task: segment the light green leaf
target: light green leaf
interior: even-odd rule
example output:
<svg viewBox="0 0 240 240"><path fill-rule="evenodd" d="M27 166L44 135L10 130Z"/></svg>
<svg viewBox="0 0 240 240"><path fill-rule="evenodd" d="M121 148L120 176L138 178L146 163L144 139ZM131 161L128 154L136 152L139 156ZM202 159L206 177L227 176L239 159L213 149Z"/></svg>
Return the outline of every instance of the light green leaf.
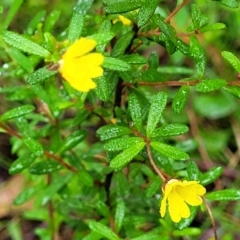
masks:
<svg viewBox="0 0 240 240"><path fill-rule="evenodd" d="M220 166L216 167L215 167L204 173L200 175L200 183L205 186L206 185L207 185L213 182L221 176L223 172L223 168Z"/></svg>
<svg viewBox="0 0 240 240"><path fill-rule="evenodd" d="M220 30L226 28L226 25L223 23L216 23L202 27L199 31L201 33L205 32L210 31Z"/></svg>
<svg viewBox="0 0 240 240"><path fill-rule="evenodd" d="M115 214L115 226L118 233L120 231L123 224L124 216L125 216L126 208L125 204L123 200L121 200L117 202Z"/></svg>
<svg viewBox="0 0 240 240"><path fill-rule="evenodd" d="M104 145L104 149L108 151L119 151L124 149L129 148L141 142L143 142L143 139L138 137L121 137L123 138L114 139L109 141Z"/></svg>
<svg viewBox="0 0 240 240"><path fill-rule="evenodd" d="M216 191L206 194L205 197L206 199L218 201L226 201L239 200L240 198L240 190L236 189L225 189L223 190Z"/></svg>
<svg viewBox="0 0 240 240"><path fill-rule="evenodd" d="M150 143L151 147L152 147L159 152L168 157L177 160L185 160L189 159L189 155L181 150L177 148L163 143L157 142L152 142Z"/></svg>
<svg viewBox="0 0 240 240"><path fill-rule="evenodd" d="M224 59L230 63L235 70L239 73L240 71L240 61L233 53L226 51L222 51L222 53L221 53Z"/></svg>
<svg viewBox="0 0 240 240"><path fill-rule="evenodd" d="M111 240L120 240L118 236L109 228L105 225L99 222L93 221L87 221L87 223L89 227L91 230L100 234L104 237Z"/></svg>
<svg viewBox="0 0 240 240"><path fill-rule="evenodd" d="M223 79L205 79L203 80L195 86L196 91L203 92L210 92L216 90L218 90L223 87L227 85L227 81Z"/></svg>
<svg viewBox="0 0 240 240"><path fill-rule="evenodd" d="M42 145L37 141L29 136L25 136L24 138L23 136L23 142L29 149L29 150L37 156L41 156L42 155L44 150L43 149Z"/></svg>
<svg viewBox="0 0 240 240"><path fill-rule="evenodd" d="M122 168L129 162L142 150L145 145L145 143L144 142L140 142L131 147L126 149L121 153L114 158L110 163L110 167L115 168L113 169L120 170Z"/></svg>
<svg viewBox="0 0 240 240"><path fill-rule="evenodd" d="M31 41L24 37L16 33L10 31L4 30L2 33L2 37L5 42L11 46L12 46L24 52L26 52L30 54L32 54L45 58L49 56L50 54L50 52L36 43Z"/></svg>
<svg viewBox="0 0 240 240"><path fill-rule="evenodd" d="M140 7L141 7L142 3L138 0L123 0L119 1L112 1L109 3L106 2L108 1L102 1L107 4L106 8L106 12L111 13L121 13L131 11L136 9Z"/></svg>
<svg viewBox="0 0 240 240"><path fill-rule="evenodd" d="M151 135L156 127L161 117L162 112L164 109L166 105L167 101L167 94L164 92L159 92L152 98L149 112L147 122L147 126L146 130L148 138L150 135L151 137Z"/></svg>

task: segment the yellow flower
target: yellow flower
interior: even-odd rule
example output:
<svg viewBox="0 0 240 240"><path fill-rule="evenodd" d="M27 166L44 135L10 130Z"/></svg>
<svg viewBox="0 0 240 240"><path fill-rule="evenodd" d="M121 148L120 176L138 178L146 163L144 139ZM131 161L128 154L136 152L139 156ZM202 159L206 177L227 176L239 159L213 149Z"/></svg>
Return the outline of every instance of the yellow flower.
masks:
<svg viewBox="0 0 240 240"><path fill-rule="evenodd" d="M167 204L168 206L168 210L172 221L178 223L181 219L182 218L189 218L190 216L190 210L188 205L195 206L201 205L202 204L202 200L201 196L202 196L206 193L206 189L196 181L182 181L175 179L170 179L172 180L168 181L163 190L164 196L161 202L160 213L162 217L164 217L166 212Z"/></svg>
<svg viewBox="0 0 240 240"><path fill-rule="evenodd" d="M130 26L132 24L131 20L130 20L122 15L118 15L118 18L114 19L113 21L114 25L117 21L120 21L124 24L122 25Z"/></svg>
<svg viewBox="0 0 240 240"><path fill-rule="evenodd" d="M96 85L92 78L100 77L103 73L103 69L100 65L103 63L104 59L103 55L99 53L88 53L93 50L97 44L95 40L91 39L84 38L80 38L80 39L73 43L62 56L61 60L59 62L59 71L64 79L68 81L71 86L79 91L86 92L96 87Z"/></svg>

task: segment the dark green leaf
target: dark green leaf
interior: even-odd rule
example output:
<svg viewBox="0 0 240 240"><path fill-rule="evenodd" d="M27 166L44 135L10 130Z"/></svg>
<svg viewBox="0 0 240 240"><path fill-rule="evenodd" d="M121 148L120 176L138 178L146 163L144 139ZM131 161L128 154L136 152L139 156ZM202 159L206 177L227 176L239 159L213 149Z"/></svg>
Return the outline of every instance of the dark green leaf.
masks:
<svg viewBox="0 0 240 240"><path fill-rule="evenodd" d="M196 36L191 35L190 38L190 50L189 48L192 57L196 66L198 77L203 77L205 71L206 63L206 59L205 52L203 48L199 42Z"/></svg>
<svg viewBox="0 0 240 240"><path fill-rule="evenodd" d="M160 74L157 70L157 69L150 68L142 72L141 73L141 79L142 81L153 82L157 82L162 81L163 77L162 79L162 74Z"/></svg>
<svg viewBox="0 0 240 240"><path fill-rule="evenodd" d="M156 176L148 187L146 191L146 196L149 198L153 197L154 194L159 193L159 187L161 186L161 182L162 183L160 178L158 177L160 176Z"/></svg>
<svg viewBox="0 0 240 240"><path fill-rule="evenodd" d="M124 216L125 216L126 208L125 204L123 200L121 200L117 202L117 204L115 214L115 226L118 233L120 231L123 224Z"/></svg>
<svg viewBox="0 0 240 240"><path fill-rule="evenodd" d="M130 70L130 65L126 62L122 60L115 58L109 57L105 57L104 60L103 67L111 70L120 71L126 71Z"/></svg>
<svg viewBox="0 0 240 240"><path fill-rule="evenodd" d="M196 163L191 161L187 166L187 169L189 180L193 180L198 181L199 179L199 172L200 174L198 167Z"/></svg>
<svg viewBox="0 0 240 240"><path fill-rule="evenodd" d="M159 57L158 53L154 51L153 53L152 51L148 59L149 68L153 69L157 69L159 66Z"/></svg>
<svg viewBox="0 0 240 240"><path fill-rule="evenodd" d="M233 53L226 51L224 51L221 53L224 59L230 63L235 70L239 73L240 71L240 61Z"/></svg>
<svg viewBox="0 0 240 240"><path fill-rule="evenodd" d="M34 84L43 83L44 81L45 80L57 74L57 71L52 71L47 69L49 68L46 67L42 67L44 68L41 68L37 70L28 76L30 77L27 78L27 82L30 84Z"/></svg>
<svg viewBox="0 0 240 240"><path fill-rule="evenodd" d="M188 154L187 154L181 150L177 148L163 143L157 142L152 142L150 143L151 147L152 147L159 152L168 157L177 160L185 160L189 159L189 158Z"/></svg>
<svg viewBox="0 0 240 240"><path fill-rule="evenodd" d="M9 169L9 173L12 174L16 174L21 172L28 167L29 167L31 163L35 160L36 156L34 155L27 154L23 156L14 161L11 165Z"/></svg>
<svg viewBox="0 0 240 240"><path fill-rule="evenodd" d="M195 86L195 89L200 92L210 92L216 90L218 90L223 87L227 85L227 81L223 79L205 79L203 80Z"/></svg>
<svg viewBox="0 0 240 240"><path fill-rule="evenodd" d="M129 162L142 150L145 145L145 143L144 142L140 142L131 147L126 149L121 153L114 158L110 163L110 167L115 168L113 169L119 170L123 167Z"/></svg>
<svg viewBox="0 0 240 240"><path fill-rule="evenodd" d="M178 223L176 224L177 228L178 229L182 231L183 230L187 227L190 226L190 225L194 219L198 211L199 207L190 207L190 210L191 214L189 218L182 218L182 220Z"/></svg>
<svg viewBox="0 0 240 240"><path fill-rule="evenodd" d="M71 135L66 138L62 144L60 149L59 152L60 155L65 152L73 148L83 140L86 136L86 131L84 130L80 130L73 132Z"/></svg>
<svg viewBox="0 0 240 240"><path fill-rule="evenodd" d="M47 32L51 32L55 25L57 23L61 13L59 10L54 9L47 17L44 21L44 26L43 28L45 33Z"/></svg>
<svg viewBox="0 0 240 240"><path fill-rule="evenodd" d="M174 136L184 134L188 132L189 128L185 125L184 124L172 123L174 124L170 124L162 126L159 128L155 129L151 135L151 137L163 137Z"/></svg>
<svg viewBox="0 0 240 240"><path fill-rule="evenodd" d="M132 119L134 124L134 127L139 131L141 130L143 122L142 115L143 117L142 111L141 104L136 94L133 93L129 95L129 97L128 101L129 105L128 108Z"/></svg>
<svg viewBox="0 0 240 240"><path fill-rule="evenodd" d="M164 92L158 92L152 99L148 116L146 132L148 137L151 136L151 135L156 127L161 117L162 112L164 109L166 105L167 101L167 94Z"/></svg>
<svg viewBox="0 0 240 240"><path fill-rule="evenodd" d="M107 125L102 127L97 130L97 134L100 138L100 140L107 140L113 138L119 137L125 135L127 135L131 133L131 130L129 128L115 125L114 124L112 125Z"/></svg>
<svg viewBox="0 0 240 240"><path fill-rule="evenodd" d="M91 187L94 185L94 180L90 173L91 172L86 171L82 169L78 172L78 174L79 180L85 185Z"/></svg>
<svg viewBox="0 0 240 240"><path fill-rule="evenodd" d="M45 19L46 11L44 10L39 10L33 17L28 24L26 29L26 33L30 35L33 35L34 32L38 26L39 23L44 19Z"/></svg>
<svg viewBox="0 0 240 240"><path fill-rule="evenodd" d="M174 98L172 105L173 109L174 112L176 113L180 113L185 107L187 103L189 95L189 86L185 85L183 85L179 90Z"/></svg>
<svg viewBox="0 0 240 240"><path fill-rule="evenodd" d="M109 228L103 224L99 222L93 221L87 221L87 223L89 227L91 230L100 234L104 237L111 240L120 240L116 234Z"/></svg>
<svg viewBox="0 0 240 240"><path fill-rule="evenodd" d="M142 4L142 6L139 11L137 19L137 25L140 27L146 24L152 16L154 14L155 10L157 7L159 3L159 0L145 0L144 4Z"/></svg>
<svg viewBox="0 0 240 240"><path fill-rule="evenodd" d="M177 40L176 36L176 32L174 28L169 24L165 22L163 18L162 18L158 15L156 15L156 17L154 19L155 22L160 29L162 33L163 32L170 40L171 38L171 41L175 42Z"/></svg>
<svg viewBox="0 0 240 240"><path fill-rule="evenodd" d="M217 167L215 167L208 171L202 174L201 173L200 180L201 184L205 186L206 185L207 185L211 183L217 179L221 176L223 172L223 168L219 166Z"/></svg>
<svg viewBox="0 0 240 240"><path fill-rule="evenodd" d="M107 218L111 216L109 216L110 214L109 207L102 201L100 200L99 199L95 205L98 212L103 216Z"/></svg>
<svg viewBox="0 0 240 240"><path fill-rule="evenodd" d="M22 51L42 57L48 57L50 54L50 52L36 43L31 41L24 37L16 33L10 31L4 30L2 33L2 37L5 42L11 46L12 46Z"/></svg>
<svg viewBox="0 0 240 240"><path fill-rule="evenodd" d="M240 198L240 190L236 189L223 189L225 190L221 190L209 193L205 195L205 198L210 200L221 201L226 201L239 200Z"/></svg>
<svg viewBox="0 0 240 240"><path fill-rule="evenodd" d="M40 175L42 174L51 173L58 170L62 168L62 165L55 161L51 160L46 160L48 161L43 161L34 163L29 169L29 172L32 174Z"/></svg>
<svg viewBox="0 0 240 240"><path fill-rule="evenodd" d="M37 156L41 156L42 155L44 150L43 149L42 145L37 141L29 136L25 136L27 137L23 137L23 142L29 149L29 150Z"/></svg>
<svg viewBox="0 0 240 240"><path fill-rule="evenodd" d="M130 44L134 36L134 32L130 31L126 33L120 37L114 46L112 50L111 55L113 57L117 57L125 53L125 52L127 48Z"/></svg>
<svg viewBox="0 0 240 240"><path fill-rule="evenodd" d="M240 98L240 87L238 86L227 86L223 87L224 90L230 93L234 96L238 98L239 100Z"/></svg>
<svg viewBox="0 0 240 240"><path fill-rule="evenodd" d="M119 151L124 149L129 148L141 142L143 142L143 139L138 137L121 137L123 138L114 139L107 142L104 146L105 150L110 151Z"/></svg>
<svg viewBox="0 0 240 240"><path fill-rule="evenodd" d="M108 2L106 7L107 8L105 8L108 13L121 13L131 11L136 9L140 7L141 7L142 3L138 0L122 0L120 1L111 1L109 4ZM105 0L104 2L106 2Z"/></svg>
<svg viewBox="0 0 240 240"><path fill-rule="evenodd" d="M9 120L11 119L18 118L27 114L33 112L34 108L35 110L34 106L30 105L22 105L22 106L9 110L1 115L0 120L1 121Z"/></svg>

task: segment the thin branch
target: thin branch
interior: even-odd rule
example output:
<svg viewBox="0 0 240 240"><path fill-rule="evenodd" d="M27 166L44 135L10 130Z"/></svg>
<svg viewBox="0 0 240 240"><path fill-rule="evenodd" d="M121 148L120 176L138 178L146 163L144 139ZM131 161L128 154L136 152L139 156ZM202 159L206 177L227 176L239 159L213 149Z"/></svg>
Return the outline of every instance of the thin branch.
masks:
<svg viewBox="0 0 240 240"><path fill-rule="evenodd" d="M217 232L216 227L215 220L214 220L212 212L204 197L202 197L202 199L204 203L204 205L205 205L208 212L209 216L211 220L212 225L214 233L214 236L215 240L218 240Z"/></svg>
<svg viewBox="0 0 240 240"><path fill-rule="evenodd" d="M151 164L156 173L159 175L163 182L166 182L166 177L165 179L164 173L159 170L154 161L152 156L149 143L146 143L147 153Z"/></svg>

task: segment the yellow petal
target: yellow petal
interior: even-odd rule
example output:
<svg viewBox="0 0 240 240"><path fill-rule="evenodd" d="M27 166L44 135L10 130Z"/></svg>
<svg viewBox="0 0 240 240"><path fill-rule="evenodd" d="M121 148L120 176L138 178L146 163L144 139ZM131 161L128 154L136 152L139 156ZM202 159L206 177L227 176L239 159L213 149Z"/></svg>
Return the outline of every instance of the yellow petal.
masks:
<svg viewBox="0 0 240 240"><path fill-rule="evenodd" d="M130 26L132 23L130 20L122 15L119 15L120 22L121 20L123 24L127 26Z"/></svg>
<svg viewBox="0 0 240 240"><path fill-rule="evenodd" d="M166 203L167 197L166 199L165 195L161 202L160 209L160 213L161 217L164 217L166 213Z"/></svg>
<svg viewBox="0 0 240 240"><path fill-rule="evenodd" d="M70 78L72 79L68 79L70 80L68 81L71 86L77 90L82 92L86 92L90 90L90 89L94 89L96 86L95 82L93 82L91 78L80 79L78 78Z"/></svg>
<svg viewBox="0 0 240 240"><path fill-rule="evenodd" d="M63 55L62 58L64 60L71 58L74 58L82 56L87 53L91 51L95 48L96 44L97 44L95 40L91 39L84 38L80 38L80 39L74 42L67 50Z"/></svg>
<svg viewBox="0 0 240 240"><path fill-rule="evenodd" d="M173 190L169 195L168 200L168 207L170 216L172 220L173 221L177 223L182 219L180 218L189 218L190 216L190 212L189 208L182 198L179 196L177 192Z"/></svg>

